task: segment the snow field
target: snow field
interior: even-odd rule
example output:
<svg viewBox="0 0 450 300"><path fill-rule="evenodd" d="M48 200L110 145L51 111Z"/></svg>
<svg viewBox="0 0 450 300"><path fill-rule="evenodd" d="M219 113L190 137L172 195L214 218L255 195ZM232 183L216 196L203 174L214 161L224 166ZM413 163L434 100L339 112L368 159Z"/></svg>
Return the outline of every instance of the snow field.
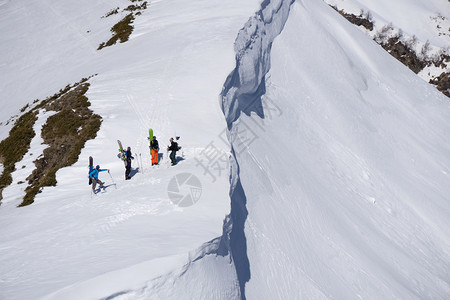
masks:
<svg viewBox="0 0 450 300"><path fill-rule="evenodd" d="M96 139L86 143L77 163L57 172L58 186L43 189L33 205L19 209L15 208L20 194L15 194L16 186L7 188L4 194L9 195L1 209L1 241L0 299L57 299L83 296L87 299L109 296L160 276L189 263L189 253L208 241L221 235L224 216L229 212L228 173L226 169L213 180L198 164L197 160L205 159L202 152L212 141L220 154L227 154L230 150L220 137L226 126L218 102L223 80L233 67L233 43L236 33L258 6L256 1L241 2L195 1L188 5L183 1L158 1L135 21L135 31L129 42L96 51L99 43L109 38L110 19L101 19L110 9L128 2L87 1L64 7L54 1L42 3L9 2L2 7L2 14L12 16L1 21L5 28L21 28L6 35L15 48L28 48L34 44L34 51L28 55L23 52L14 53L2 46L1 53L7 53L9 61L15 61L15 67L1 60L2 74L13 74L8 82L2 82L1 89L13 105L1 113L3 121L27 102L37 98L43 99L66 85L93 74L99 74L90 80L90 88L86 95L94 112L102 116L103 122ZM181 208L171 203L168 193L168 182L180 173L189 173L198 177L202 185L201 198L191 207ZM144 172L135 173L131 181L124 181L124 163L117 159L117 139L121 140L124 147L131 146L134 155L141 153ZM99 178L107 183L106 191L92 196L88 185L87 170L89 156L93 156L95 165L110 169L116 186L106 172L101 172ZM158 138L163 159L159 167L151 167L147 143L147 133L151 126ZM180 163L175 167L169 167L166 149L169 137L181 136ZM33 78L34 82L23 89L19 81ZM5 136L10 128L2 127L1 136ZM39 153L34 143L30 152ZM130 281L122 282L123 277L130 277ZM15 86L15 92L5 86ZM66 29L70 34L60 36ZM135 158L133 168L139 167ZM47 35L45 42L37 42Z"/></svg>
<svg viewBox="0 0 450 300"><path fill-rule="evenodd" d="M263 127L251 126L253 136L258 137L237 158L240 169L240 176L247 200L248 217L245 228L251 277L246 286L246 297L250 299L273 298L378 298L445 299L450 289L447 281L450 258L448 222L449 208L447 198L449 188L447 175L449 146L444 137L448 129L449 104L446 98L415 76L345 20L321 3L296 2L292 7L286 27L273 44L272 67L267 78L267 91L263 99L263 107L270 107L272 102L282 109L281 115L270 116L267 109L262 120L256 114L242 115L233 128L237 137L249 132L245 127L258 121ZM271 145L283 145L280 153L274 154Z"/></svg>
<svg viewBox="0 0 450 300"><path fill-rule="evenodd" d="M448 99L421 80L323 2L300 1L194 1L168 0L151 2L148 9L137 20L129 42L97 51L98 44L110 38L109 27L122 17L100 18L112 8L127 5L129 1L84 1L70 4L48 1L0 1L0 24L5 30L5 44L0 44L0 74L7 74L7 80L0 80L0 90L6 102L2 103L0 118L3 122L31 100L48 96L67 84L93 74L87 95L94 111L104 119L96 139L87 142L76 164L57 172L58 186L45 188L32 205L17 209L22 186L14 184L3 192L7 195L0 209L0 299L13 299L320 299L328 298L349 299L446 299L450 293L448 278L450 268L449 145L448 140L450 109ZM442 1L370 2L372 14L399 21L399 27L441 46L447 40L435 37L427 20L431 12L445 8ZM169 182L183 173L194 175L201 183L201 198L191 207L175 206L169 197ZM88 156L94 156L94 164L111 170L111 177L105 172L99 174L107 189L93 196L87 183ZM32 142L31 154L17 165L27 167L12 174L16 183L32 170L32 160L44 150L38 135ZM135 154L131 181L124 180L124 165L117 157L117 138ZM151 167L146 137L150 126L158 138L163 158L159 166ZM180 164L170 168L165 148L170 137L181 136ZM210 154L230 155L232 159L220 162L227 170L203 169L198 161L207 162ZM369 6L366 2L340 1L357 8ZM1 126L0 138L6 136L10 127ZM37 131L44 121L44 114L35 125ZM192 192L183 185L179 193ZM263 10L254 15L261 4Z"/></svg>

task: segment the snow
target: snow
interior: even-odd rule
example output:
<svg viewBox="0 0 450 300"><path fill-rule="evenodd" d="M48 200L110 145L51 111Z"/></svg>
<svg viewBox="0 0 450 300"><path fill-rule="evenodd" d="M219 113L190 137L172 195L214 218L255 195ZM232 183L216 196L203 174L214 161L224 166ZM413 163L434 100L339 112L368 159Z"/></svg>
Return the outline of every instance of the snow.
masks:
<svg viewBox="0 0 450 300"><path fill-rule="evenodd" d="M431 44L441 48L445 48L450 46L448 35L442 35L442 29L437 28L437 25L443 26L445 32L450 24L450 9L447 1L441 0L431 0L427 1L417 0L397 0L393 1L385 0L374 1L366 0L326 0L325 2L331 5L334 5L347 12L359 15L361 11L370 12L375 20L375 27L378 32L384 25L391 23L395 28L401 28L404 33L410 37L415 36L422 42L429 40Z"/></svg>
<svg viewBox="0 0 450 300"><path fill-rule="evenodd" d="M439 76L444 72L446 72L450 71L441 67L436 67L433 65L425 67L422 71L421 70L418 74L418 76L426 81L430 80L430 78L435 78Z"/></svg>
<svg viewBox="0 0 450 300"><path fill-rule="evenodd" d="M420 60L424 60L428 62L441 60L441 54L450 55L450 9L448 5L445 1L438 0L426 1L406 1L402 0L392 1L387 1L343 0L326 0L325 2L339 10L343 10L347 13L352 13L356 15L363 13L364 16L370 15L374 28L371 32L360 25L358 28L379 42L379 34L389 28L389 30L384 34L383 42L392 37L398 37L401 42L412 49ZM447 73L450 72L450 66L443 67L432 64L423 69L418 74L424 81L428 82L439 76L443 72Z"/></svg>
<svg viewBox="0 0 450 300"><path fill-rule="evenodd" d="M445 173L449 165L450 146L445 137L449 131L450 104L447 98L419 79L354 27L320 2L295 2L284 30L275 40L272 51L272 66L268 75L266 95L263 99L263 107L273 108L272 102L281 108L281 114L274 115L267 109L261 126L251 126L252 132L257 138L237 155L242 185L246 195L248 215L245 228L251 277L246 286L247 299L334 298L342 299L371 298L445 299L449 296L448 272L450 268L449 227L449 178ZM244 127L261 119L257 114L243 115L233 126L232 135L238 140ZM282 151L274 151L269 145L282 145Z"/></svg>
<svg viewBox="0 0 450 300"><path fill-rule="evenodd" d="M87 142L76 164L57 171L57 187L45 187L30 206L18 208L25 184L16 184L32 173L32 163L45 149L38 132L51 112L40 113L29 153L17 165L13 184L4 190L0 214L0 299L264 299L358 298L445 299L450 295L450 206L449 202L450 146L448 141L450 106L448 99L382 50L370 38L321 1L246 1L176 0L154 1L134 22L135 29L128 42L96 51L98 45L110 37L109 28L125 14L102 18L111 8L129 6L129 1L82 0L70 3L47 1L0 1L0 25L4 30L0 47L0 91L2 98L0 121L4 123L27 103L50 96L63 87L94 74L87 95L94 111L104 119L96 138ZM444 47L448 39L436 36L427 19L431 13L448 11L442 0L388 1L336 1L339 5L365 6L387 21L398 20L401 29ZM201 182L200 199L190 207L180 207L171 202L169 183L182 174L194 175ZM99 177L106 182L106 190L93 196L87 183L88 156L111 173L101 172ZM117 159L118 139L134 153L132 179L125 182L123 163ZM151 167L147 138L150 126L158 138L163 158L159 166ZM171 167L165 150L169 137L180 136L179 165ZM0 138L6 137L12 124L0 127ZM210 157L216 158L220 169L211 168Z"/></svg>
<svg viewBox="0 0 450 300"><path fill-rule="evenodd" d="M2 72L9 79L1 82L2 98L9 99L6 108L1 110L1 119L6 120L25 104L51 95L67 85L94 74L87 96L95 113L102 116L103 122L96 139L88 142L74 165L57 171L57 186L45 188L32 205L18 209L23 185L13 184L3 192L7 197L0 208L1 239L0 299L59 299L60 295L76 298L81 288L86 298L107 297L117 289L131 289L135 284L153 279L189 262L189 254L204 243L221 235L224 216L229 212L229 176L224 164L222 174L214 173L214 180L199 166L197 160L204 160L204 151L213 141L218 153L229 153L229 146L221 141L220 135L226 127L218 98L224 79L233 67L234 59L233 43L237 32L258 7L258 1L247 1L244 5L238 1L193 1L188 5L183 1L162 1L154 3L135 22L135 30L129 42L95 51L99 44L109 38L110 21L101 17L114 7L128 5L129 1L82 1L68 5L54 1L12 1L1 6L1 21L8 47L3 43L0 49ZM173 205L168 194L168 182L181 172L195 175L202 183L201 197L195 205L184 208ZM142 158L143 172L135 172L131 181L125 181L123 163L117 159L117 138ZM99 178L107 183L106 192L92 196L87 181L88 156L94 156L94 163L111 170L112 179L105 171ZM159 167L151 167L147 139L150 126L158 138L163 159ZM169 137L181 136L179 143L183 148L178 154L181 160L176 167L171 168L165 150ZM127 275L136 271L137 278L117 285ZM34 143L29 151L37 155L44 147ZM1 137L7 136L9 127L1 128ZM133 168L139 167L135 158ZM33 171L27 167L22 172ZM98 289L91 289L103 282Z"/></svg>
<svg viewBox="0 0 450 300"><path fill-rule="evenodd" d="M16 205L21 203L23 198L25 195L25 190L27 181L27 177L31 174L35 167L33 162L38 159L43 155L43 150L48 146L44 144L41 135L41 130L48 117L52 116L56 112L40 112L37 116L38 119L35 123L33 129L35 131L35 135L30 144L30 148L20 163L16 165L17 171L12 174L13 180L10 188L4 189L3 194L4 200L2 200L2 205L10 202Z"/></svg>

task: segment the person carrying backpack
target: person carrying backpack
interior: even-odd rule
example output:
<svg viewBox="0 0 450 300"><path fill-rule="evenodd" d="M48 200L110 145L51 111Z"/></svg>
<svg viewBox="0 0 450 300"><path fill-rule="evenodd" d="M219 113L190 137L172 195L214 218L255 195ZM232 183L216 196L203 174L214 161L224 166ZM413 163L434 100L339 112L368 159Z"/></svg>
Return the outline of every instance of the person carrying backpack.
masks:
<svg viewBox="0 0 450 300"><path fill-rule="evenodd" d="M104 171L108 171L109 173L109 169L100 169L100 166L98 165L93 169L92 170L89 174L90 179L91 177L92 183L92 189L94 193L96 193L95 189L98 182L100 188L103 188L104 190L104 182L100 181L98 178L99 173Z"/></svg>
<svg viewBox="0 0 450 300"><path fill-rule="evenodd" d="M156 136L153 136L153 138L150 144L151 155L152 159L152 166L158 164L158 158L159 144L156 138Z"/></svg>
<svg viewBox="0 0 450 300"><path fill-rule="evenodd" d="M179 144L172 139L174 138L170 138L170 141L171 145L167 147L167 151L171 151L170 157L172 165L173 166L177 164L176 159L176 151L177 151L182 148L177 145Z"/></svg>
<svg viewBox="0 0 450 300"><path fill-rule="evenodd" d="M131 160L134 159L134 158L131 153L131 147L128 147L126 152L125 153L126 166L125 167L125 179L128 180L132 178L128 175L130 175L131 167Z"/></svg>

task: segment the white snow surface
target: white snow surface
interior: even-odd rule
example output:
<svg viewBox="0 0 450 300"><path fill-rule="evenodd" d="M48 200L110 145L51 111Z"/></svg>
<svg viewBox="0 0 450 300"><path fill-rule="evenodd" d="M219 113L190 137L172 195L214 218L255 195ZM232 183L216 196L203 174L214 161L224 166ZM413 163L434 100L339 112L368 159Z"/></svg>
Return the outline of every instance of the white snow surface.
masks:
<svg viewBox="0 0 450 300"><path fill-rule="evenodd" d="M6 137L12 124L4 125L25 104L51 95L66 85L94 74L87 95L94 111L104 119L96 139L88 142L74 165L57 172L58 186L44 188L32 205L18 209L26 184L17 184L32 172L32 162L45 148L37 134L25 159L17 164L13 184L2 192L5 197L0 208L0 299L407 299L448 299L450 295L450 122L450 100L406 68L322 1L263 1L264 11L255 15L261 1L162 0L149 3L149 8L136 18L130 41L97 51L98 45L110 37L109 28L125 14L102 18L111 8L129 6L129 1L82 0L77 2L0 0L0 25L3 29L0 47L1 138ZM444 1L413 0L409 1L378 1L376 13L389 20L398 5L403 9L402 27L414 31L428 20L429 3L433 3L432 11L446 8ZM200 200L190 207L178 207L171 202L167 193L170 180L183 172L197 176L203 185ZM208 174L197 162L205 159L205 149L215 149L226 157L230 155L229 144L222 142L226 127L231 146L230 169ZM88 156L94 156L94 163L111 170L112 178L105 171L99 175L107 184L106 191L92 196L87 181ZM117 138L132 149L136 159L141 152L143 166L133 160L133 178L125 182L123 163L117 159ZM163 156L160 166L151 167L146 138L149 126L156 132ZM165 147L170 136L181 135L180 163L169 168ZM50 113L41 114L35 126L36 133ZM415 32L432 40L430 31Z"/></svg>
<svg viewBox="0 0 450 300"><path fill-rule="evenodd" d="M450 23L450 5L448 1L444 0L430 0L426 1L418 0L380 0L376 1L366 0L325 0L326 3L336 6L344 11L358 15L363 11L366 13L370 12L375 21L375 26L376 30L380 30L384 25L391 24L395 28L400 29L409 37L416 36L420 42L429 41L431 44L441 48L446 48L450 47L449 35Z"/></svg>
<svg viewBox="0 0 450 300"><path fill-rule="evenodd" d="M363 14L366 18L369 14L374 29L370 31L361 26L357 27L373 38L378 39L380 32L384 32L386 28L391 28L384 35L385 43L389 37L400 36L400 40L414 51L419 58L428 61L433 61L440 60L441 54L450 55L450 2L443 0L417 1L401 0L392 1L384 0L377 1L356 0L325 0L326 3L340 10L357 15ZM428 82L442 74L450 72L450 66L443 67L432 64L423 69L418 74L422 79ZM415 22L411 20L420 20Z"/></svg>
<svg viewBox="0 0 450 300"><path fill-rule="evenodd" d="M113 8L130 6L130 1L86 1L5 1L0 7L0 26L3 30L0 46L0 89L2 98L1 119L4 123L27 103L53 95L61 88L94 74L87 96L95 113L101 115L103 122L96 139L88 142L74 165L57 172L58 186L44 189L30 206L18 209L26 184L16 184L31 173L29 153L15 167L19 170L13 174L14 182L4 192L5 198L0 208L0 299L95 299L106 297L179 268L189 262L189 253L208 241L221 235L224 217L230 210L228 174L225 161L224 170L213 178L204 172L195 159L204 159L201 152L212 142L219 152L229 157L229 146L221 141L220 134L224 132L226 124L219 105L219 95L225 78L234 66L234 42L237 32L259 6L259 1L189 1L154 1L134 22L135 29L129 42L97 51L97 46L111 37L110 27L124 15L100 18ZM191 207L181 208L171 203L168 194L168 182L179 173L192 173L200 179L202 186L201 199ZM112 178L104 171L99 177L107 184L106 192L91 197L87 176L88 156L93 156L94 164L111 170ZM131 181L124 181L124 164L116 158L119 138L125 147L131 146L134 154L133 169L138 169L138 153L142 154L143 172L136 172ZM159 167L151 167L147 138L149 128L153 128L164 157ZM169 138L181 135L179 156L184 158L176 167L170 168L165 149ZM36 156L43 152L41 141L37 135L29 152ZM7 137L11 125L1 127L1 138ZM35 129L45 121L40 118Z"/></svg>
<svg viewBox="0 0 450 300"><path fill-rule="evenodd" d="M249 116L243 115L233 128L235 140L250 135L256 137L246 150L238 155L241 182L246 195L248 215L245 228L251 277L246 287L247 299L318 299L325 298L348 299L448 299L450 292L450 211L449 192L450 144L446 137L450 131L450 102L385 52L351 24L320 2L298 1L293 5L286 27L274 43L266 95L263 99L264 120L253 113Z"/></svg>

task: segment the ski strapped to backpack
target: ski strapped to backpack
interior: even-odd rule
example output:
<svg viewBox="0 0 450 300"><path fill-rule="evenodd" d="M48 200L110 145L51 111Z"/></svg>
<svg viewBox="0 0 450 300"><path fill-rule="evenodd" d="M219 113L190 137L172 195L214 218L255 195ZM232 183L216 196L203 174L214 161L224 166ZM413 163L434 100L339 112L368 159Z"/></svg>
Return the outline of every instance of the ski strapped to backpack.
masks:
<svg viewBox="0 0 450 300"><path fill-rule="evenodd" d="M94 168L93 165L93 159L91 155L89 158L89 170L88 174L89 180L89 185L93 184L92 183L92 179L89 175L93 169Z"/></svg>

